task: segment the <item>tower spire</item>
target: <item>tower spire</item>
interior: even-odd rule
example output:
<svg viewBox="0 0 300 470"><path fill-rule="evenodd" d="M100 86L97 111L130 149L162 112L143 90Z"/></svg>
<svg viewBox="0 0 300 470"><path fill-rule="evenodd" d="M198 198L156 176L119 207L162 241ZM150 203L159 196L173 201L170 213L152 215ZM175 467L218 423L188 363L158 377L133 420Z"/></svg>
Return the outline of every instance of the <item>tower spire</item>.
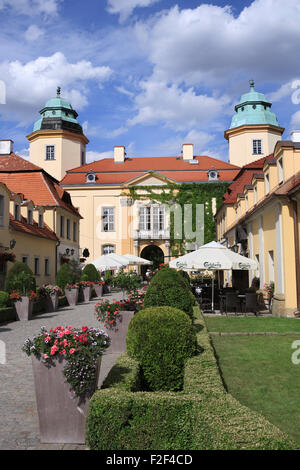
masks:
<svg viewBox="0 0 300 470"><path fill-rule="evenodd" d="M60 98L61 91L61 87L59 85L57 88L57 98Z"/></svg>

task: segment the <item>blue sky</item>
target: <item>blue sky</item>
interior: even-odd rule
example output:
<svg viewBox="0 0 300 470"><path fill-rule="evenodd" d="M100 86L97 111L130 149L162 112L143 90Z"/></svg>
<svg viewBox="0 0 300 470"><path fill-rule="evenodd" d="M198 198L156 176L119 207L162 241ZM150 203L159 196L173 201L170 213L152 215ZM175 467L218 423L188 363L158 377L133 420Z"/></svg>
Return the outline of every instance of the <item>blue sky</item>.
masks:
<svg viewBox="0 0 300 470"><path fill-rule="evenodd" d="M292 99L300 88L299 54L300 48L300 0L235 0L203 2L194 0L84 0L0 0L0 80L6 84L6 104L0 104L0 138L12 138L15 142L15 151L24 156L28 154L27 134L31 132L33 124L47 99L56 95L56 86L62 86L62 96L70 100L90 141L87 154L89 161L112 155L114 145L125 145L129 156L148 156L179 155L184 142L194 142L195 154L204 154L228 160L228 146L223 131L229 127L235 104L249 87L249 79L254 79L257 91L263 92L271 100L280 125L287 129L283 137L288 139L290 130L300 128L300 109L297 97Z"/></svg>

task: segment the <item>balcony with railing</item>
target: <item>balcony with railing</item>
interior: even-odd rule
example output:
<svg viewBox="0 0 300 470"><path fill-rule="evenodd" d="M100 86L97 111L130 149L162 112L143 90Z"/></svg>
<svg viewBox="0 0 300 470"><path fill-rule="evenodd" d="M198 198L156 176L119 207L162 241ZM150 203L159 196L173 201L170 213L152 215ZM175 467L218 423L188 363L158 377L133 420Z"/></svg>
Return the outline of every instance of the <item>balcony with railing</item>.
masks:
<svg viewBox="0 0 300 470"><path fill-rule="evenodd" d="M149 230L134 230L133 239L136 240L155 240L170 239L170 231L166 229L159 230L151 229Z"/></svg>

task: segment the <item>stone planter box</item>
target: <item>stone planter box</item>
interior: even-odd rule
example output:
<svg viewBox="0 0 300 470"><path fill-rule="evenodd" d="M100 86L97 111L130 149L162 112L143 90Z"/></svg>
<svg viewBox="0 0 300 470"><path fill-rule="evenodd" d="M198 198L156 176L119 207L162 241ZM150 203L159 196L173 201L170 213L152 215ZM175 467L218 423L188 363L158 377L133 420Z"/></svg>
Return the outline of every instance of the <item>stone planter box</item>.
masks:
<svg viewBox="0 0 300 470"><path fill-rule="evenodd" d="M57 293L45 296L45 304L46 312L48 312L48 313L57 311L58 307L58 295Z"/></svg>
<svg viewBox="0 0 300 470"><path fill-rule="evenodd" d="M129 311L123 311L119 313L121 314L121 318L118 322L116 328L111 329L104 326L104 323L100 322L104 331L108 334L111 340L110 346L106 349L105 354L114 353L123 353L126 349L126 339L129 323L135 312Z"/></svg>
<svg viewBox="0 0 300 470"><path fill-rule="evenodd" d="M62 372L66 363L65 359L55 359L55 365L48 367L41 361L32 355L32 361L37 408L39 420L40 438L41 443L62 443L85 444L85 429L86 417L88 412L89 402L89 398L74 398L74 394L66 380ZM99 375L101 360L101 356L98 363L95 384L95 391L96 389Z"/></svg>
<svg viewBox="0 0 300 470"><path fill-rule="evenodd" d="M95 284L94 285L94 289L96 293L97 297L102 297L103 293L103 285Z"/></svg>
<svg viewBox="0 0 300 470"><path fill-rule="evenodd" d="M82 287L82 290L84 298L84 302L89 302L91 298L91 287L89 286L85 287Z"/></svg>
<svg viewBox="0 0 300 470"><path fill-rule="evenodd" d="M78 293L79 289L77 288L73 288L75 289L65 289L65 295L67 299L70 306L76 306L76 305L78 301Z"/></svg>
<svg viewBox="0 0 300 470"><path fill-rule="evenodd" d="M20 300L16 300L14 303L17 315L18 320L23 321L27 321L31 319L32 318L33 306L33 301L29 299L30 298L26 296L22 296Z"/></svg>

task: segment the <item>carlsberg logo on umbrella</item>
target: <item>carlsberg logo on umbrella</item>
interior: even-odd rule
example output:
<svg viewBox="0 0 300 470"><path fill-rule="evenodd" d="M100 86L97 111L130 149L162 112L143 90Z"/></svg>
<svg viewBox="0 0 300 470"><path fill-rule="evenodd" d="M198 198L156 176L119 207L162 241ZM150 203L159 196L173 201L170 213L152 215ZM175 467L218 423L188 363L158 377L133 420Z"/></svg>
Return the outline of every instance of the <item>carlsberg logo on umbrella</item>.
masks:
<svg viewBox="0 0 300 470"><path fill-rule="evenodd" d="M251 268L250 264L248 263L241 263L240 261L239 266L239 268L242 269L246 269L246 270Z"/></svg>
<svg viewBox="0 0 300 470"><path fill-rule="evenodd" d="M206 261L205 263L204 261L204 267L207 269L216 269L221 268L221 264L218 262L213 263L211 262Z"/></svg>

